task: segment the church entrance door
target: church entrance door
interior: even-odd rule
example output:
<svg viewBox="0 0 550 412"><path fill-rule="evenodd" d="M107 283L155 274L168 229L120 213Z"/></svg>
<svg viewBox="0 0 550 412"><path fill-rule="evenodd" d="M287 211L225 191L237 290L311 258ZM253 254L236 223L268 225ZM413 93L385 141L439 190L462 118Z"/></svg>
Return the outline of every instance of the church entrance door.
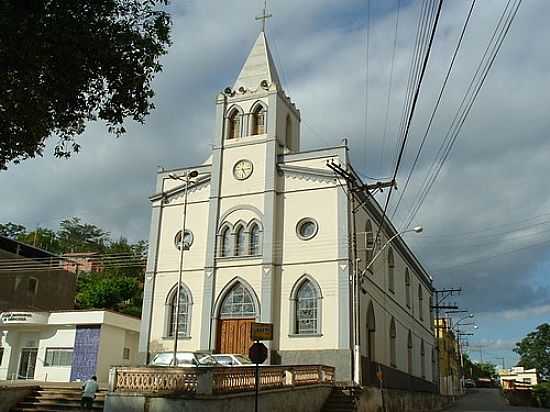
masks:
<svg viewBox="0 0 550 412"><path fill-rule="evenodd" d="M243 354L247 355L249 347L254 343L250 338L251 325L256 319L222 319L218 321L218 333L217 352L220 353Z"/></svg>
<svg viewBox="0 0 550 412"><path fill-rule="evenodd" d="M227 293L222 302L219 314L217 329L216 352L219 353L248 354L248 351L253 342L250 337L251 329L251 324L256 320L256 308L250 291L238 281Z"/></svg>

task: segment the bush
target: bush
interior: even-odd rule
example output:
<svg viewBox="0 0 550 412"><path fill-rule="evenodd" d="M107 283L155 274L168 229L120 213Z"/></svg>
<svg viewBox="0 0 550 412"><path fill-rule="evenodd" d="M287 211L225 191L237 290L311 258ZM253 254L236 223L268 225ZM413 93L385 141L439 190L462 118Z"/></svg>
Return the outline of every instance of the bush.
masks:
<svg viewBox="0 0 550 412"><path fill-rule="evenodd" d="M550 382L543 382L533 387L533 392L540 406L546 408L550 408Z"/></svg>

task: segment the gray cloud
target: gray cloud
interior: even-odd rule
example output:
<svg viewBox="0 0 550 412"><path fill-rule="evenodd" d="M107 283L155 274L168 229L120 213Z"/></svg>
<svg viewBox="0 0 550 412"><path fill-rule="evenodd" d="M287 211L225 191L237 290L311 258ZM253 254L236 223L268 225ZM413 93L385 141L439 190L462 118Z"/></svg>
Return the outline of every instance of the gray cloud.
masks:
<svg viewBox="0 0 550 412"><path fill-rule="evenodd" d="M550 212L550 197L547 188L550 118L546 114L550 101L550 61L547 50L550 28L544 20L550 11L550 3L533 0L524 4L459 139L440 176L415 221L426 226L425 236L409 240L440 286L464 286L463 304L478 312L521 310L530 305L544 306L550 303L548 282L540 276L541 262L548 262L548 234L539 233L540 228L514 235L496 234L517 228L525 218ZM217 2L211 1L174 3L174 45L164 60L165 70L155 81L157 109L144 125L130 125L128 135L118 139L108 136L103 125L91 124L81 140L83 152L66 161L54 160L50 154L41 159L29 160L0 174L0 219L34 226L38 224L54 227L63 218L75 215L133 240L147 237L150 213L147 197L153 191L156 166L173 167L200 163L208 156L214 130L214 101L217 91L232 83L254 40L258 29L252 18L260 9L255 2ZM365 123L366 79L365 8L362 1L346 2L346 7L328 0L306 0L299 4L286 0L274 4L269 38L286 90L302 111L303 149L339 143L342 136L350 138L352 160L361 173L371 176L390 175L415 29L417 3L408 2L401 12L387 135L384 142L384 123L395 19L394 8L374 9L369 56L368 119ZM427 171L505 3L498 1L478 2L457 65L425 151L395 220L402 223ZM403 182L440 86L468 6L462 2L446 2L399 182ZM486 237L468 237L463 234L493 227ZM504 253L523 248L519 253Z"/></svg>

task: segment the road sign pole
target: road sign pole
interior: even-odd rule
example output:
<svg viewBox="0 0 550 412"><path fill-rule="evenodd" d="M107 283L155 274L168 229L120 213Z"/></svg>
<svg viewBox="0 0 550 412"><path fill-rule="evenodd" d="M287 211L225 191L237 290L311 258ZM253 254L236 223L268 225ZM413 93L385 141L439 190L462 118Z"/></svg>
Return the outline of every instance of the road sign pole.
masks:
<svg viewBox="0 0 550 412"><path fill-rule="evenodd" d="M259 365L257 362L255 365L255 411L256 412L258 412L258 407L259 389Z"/></svg>

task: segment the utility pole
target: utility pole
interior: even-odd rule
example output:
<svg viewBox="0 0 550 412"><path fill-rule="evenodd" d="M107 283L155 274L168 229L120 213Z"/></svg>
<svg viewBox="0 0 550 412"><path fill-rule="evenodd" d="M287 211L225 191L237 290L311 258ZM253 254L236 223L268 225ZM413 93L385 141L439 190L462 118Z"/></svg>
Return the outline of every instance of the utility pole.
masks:
<svg viewBox="0 0 550 412"><path fill-rule="evenodd" d="M505 362L505 358L503 357L495 357L494 359L503 361L502 362L502 368L505 369L506 369Z"/></svg>
<svg viewBox="0 0 550 412"><path fill-rule="evenodd" d="M441 327L440 322L440 310L457 310L459 306L453 305L444 305L445 300L454 295L462 293L462 288L452 288L450 289L444 289L434 290L435 298L434 303L430 309L432 312L435 308L436 314L435 337L436 343L437 365L437 387L440 388L441 369L440 368L440 345L439 343L440 335L443 336L443 331L440 331Z"/></svg>
<svg viewBox="0 0 550 412"><path fill-rule="evenodd" d="M359 330L360 308L359 289L361 277L358 266L360 260L357 255L356 226L356 211L365 204L372 195L371 190L381 190L385 187L395 186L395 181L387 182L379 182L374 185L368 185L364 184L350 165L344 169L341 165L336 163L332 159L326 163L327 167L333 171L336 176L345 180L348 193L351 197L352 213L351 220L352 230L351 248L350 269L350 287L352 295L352 300L351 317L353 324L351 336L353 343L352 379L355 385L360 385L361 381L360 358L360 335ZM384 226L384 222L380 222L380 226ZM369 263L365 261L365 266Z"/></svg>

